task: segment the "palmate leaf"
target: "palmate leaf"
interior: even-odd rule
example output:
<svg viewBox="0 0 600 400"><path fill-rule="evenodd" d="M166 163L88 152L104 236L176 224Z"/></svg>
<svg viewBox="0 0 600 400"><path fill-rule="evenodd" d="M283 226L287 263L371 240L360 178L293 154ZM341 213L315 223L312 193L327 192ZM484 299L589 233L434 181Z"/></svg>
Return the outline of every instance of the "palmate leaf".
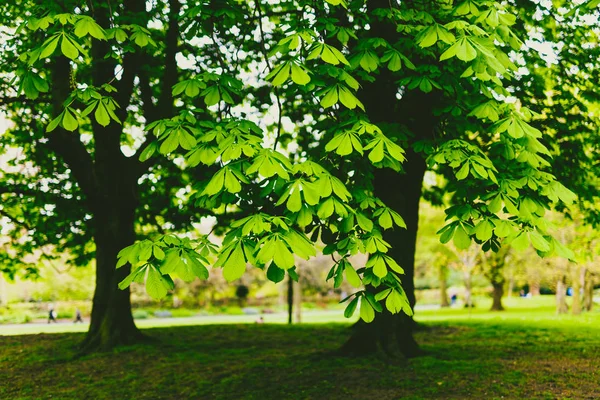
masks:
<svg viewBox="0 0 600 400"><path fill-rule="evenodd" d="M96 39L101 40L107 40L106 32L90 17L86 16L80 16L74 26L74 32L76 36L80 38L84 36L89 35Z"/></svg>
<svg viewBox="0 0 600 400"><path fill-rule="evenodd" d="M151 265L148 265L146 276L146 291L150 297L156 299L160 299L166 296L168 290L172 290L174 288L174 284L171 278L167 275L162 275L158 269Z"/></svg>
<svg viewBox="0 0 600 400"><path fill-rule="evenodd" d="M456 57L461 60L467 62L474 60L477 56L477 52L475 48L466 36L460 38L451 46L440 56L440 61L443 61L453 57Z"/></svg>
<svg viewBox="0 0 600 400"><path fill-rule="evenodd" d="M350 64L344 55L336 48L325 43L315 43L311 48L308 55L306 59L309 60L319 57L327 63L334 65L339 65L340 63L345 65L350 66Z"/></svg>
<svg viewBox="0 0 600 400"><path fill-rule="evenodd" d="M274 86L280 86L284 83L291 77L292 81L297 84L301 85L305 85L309 83L311 79L306 68L292 61L288 61L276 67L267 75L266 79L271 81Z"/></svg>
<svg viewBox="0 0 600 400"><path fill-rule="evenodd" d="M177 96L183 93L184 94L189 97L195 97L199 95L201 90L206 89L206 84L203 82L196 79L183 80L185 81L180 82L173 86L172 93L173 96Z"/></svg>
<svg viewBox="0 0 600 400"><path fill-rule="evenodd" d="M440 40L448 44L452 44L455 40L455 38L453 34L449 32L446 28L439 24L435 24L428 27L421 32L416 36L416 41L419 46L424 48L432 46Z"/></svg>
<svg viewBox="0 0 600 400"><path fill-rule="evenodd" d="M388 63L387 66L388 69L393 72L398 71L402 68L403 64L409 69L413 70L417 69L412 62L406 57L395 49L388 49L383 55L380 61L383 63Z"/></svg>
<svg viewBox="0 0 600 400"><path fill-rule="evenodd" d="M374 137L364 148L364 150L371 150L368 157L371 162L375 164L381 162L384 158L386 151L389 156L394 159L401 162L405 160L404 154L404 150L381 133L377 133Z"/></svg>
<svg viewBox="0 0 600 400"><path fill-rule="evenodd" d="M321 98L320 103L324 108L328 108L340 102L345 106L350 109L354 109L357 107L364 111L364 106L352 92L349 88L342 84L336 84L336 85L329 87L320 93Z"/></svg>
<svg viewBox="0 0 600 400"><path fill-rule="evenodd" d="M362 155L363 153L363 147L361 141L359 137L355 132L351 131L345 131L345 132L338 134L326 144L325 150L330 152L334 150L338 155L345 156L350 154L355 151Z"/></svg>
<svg viewBox="0 0 600 400"><path fill-rule="evenodd" d="M223 267L223 275L228 282L238 279L244 274L247 262L247 255L252 249L246 249L240 238L237 238L230 242L222 248L218 255L217 260L214 265L216 267Z"/></svg>

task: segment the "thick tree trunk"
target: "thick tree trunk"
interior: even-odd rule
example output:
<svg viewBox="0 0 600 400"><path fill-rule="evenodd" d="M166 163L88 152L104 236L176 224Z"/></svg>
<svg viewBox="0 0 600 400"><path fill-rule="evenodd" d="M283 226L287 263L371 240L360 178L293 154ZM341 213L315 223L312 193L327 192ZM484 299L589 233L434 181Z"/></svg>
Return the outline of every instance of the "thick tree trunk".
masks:
<svg viewBox="0 0 600 400"><path fill-rule="evenodd" d="M406 229L394 228L384 232L384 238L392 247L388 253L404 270L405 274L400 276L403 288L412 308L416 302L414 290L414 264L419 212L419 204L426 165L423 155L413 151L412 142L422 140L431 140L438 122L432 112L438 95L434 93L427 94L417 91L408 91L402 94L402 98L398 100L398 87L395 77L386 69L382 69L376 82L363 82L363 87L359 94L371 122L377 124L388 137L401 139L407 136L404 127L410 132L405 143L399 142L406 151L406 160L402 165L403 171L397 172L388 168L378 169L374 171L374 191L376 196L405 219ZM374 322L367 324L360 321L354 326L353 334L340 350L347 354L364 354L382 350L388 353L397 348L405 357L413 357L423 353L413 337L414 319L402 313L394 315L385 310L381 313L376 313ZM396 42L399 37L397 27L392 24L379 23L373 25L370 30L373 37L383 38L391 42ZM390 4L388 0L367 0L367 13L372 13L377 9L389 10ZM367 286L367 290L377 292L374 288Z"/></svg>
<svg viewBox="0 0 600 400"><path fill-rule="evenodd" d="M438 268L439 283L440 287L439 286L440 294L440 306L443 308L450 306L448 298L447 289L447 267L442 265L441 264Z"/></svg>
<svg viewBox="0 0 600 400"><path fill-rule="evenodd" d="M400 276L411 307L415 305L416 301L414 289L414 268L416 241L418 226L419 204L425 167L425 161L418 155L410 151L404 164L405 174L400 174L388 169L377 170L375 176L375 194L387 205L404 217L407 228L390 230L384 232L384 239L393 246L388 253L404 270L405 274ZM388 354L392 354L396 348L406 357L414 357L423 353L413 337L414 319L402 313L394 315L385 310L381 313L376 313L375 320L369 324L360 321L355 325L353 334L341 349L342 353L357 355L375 352L381 350ZM374 288L369 287L366 289L376 292Z"/></svg>
<svg viewBox="0 0 600 400"><path fill-rule="evenodd" d="M503 311L504 309L503 305L502 304L502 299L504 292L504 285L503 281L502 283L492 283L493 289L492 297L493 301L491 308L492 311Z"/></svg>
<svg viewBox="0 0 600 400"><path fill-rule="evenodd" d="M566 277L564 276L557 281L556 290L556 296L557 314L563 314L568 312L568 306L566 302Z"/></svg>
<svg viewBox="0 0 600 400"><path fill-rule="evenodd" d="M118 285L130 272L129 264L116 270L117 254L121 249L134 243L136 237L134 227L137 203L136 194L136 181L125 170L120 172L117 161L101 169L97 169L97 177L103 181L104 191L93 201L94 217L94 239L96 247L96 285L93 302L90 327L82 345L83 351L105 350L120 345L134 344L144 337L134 324L131 308L129 289L119 290Z"/></svg>

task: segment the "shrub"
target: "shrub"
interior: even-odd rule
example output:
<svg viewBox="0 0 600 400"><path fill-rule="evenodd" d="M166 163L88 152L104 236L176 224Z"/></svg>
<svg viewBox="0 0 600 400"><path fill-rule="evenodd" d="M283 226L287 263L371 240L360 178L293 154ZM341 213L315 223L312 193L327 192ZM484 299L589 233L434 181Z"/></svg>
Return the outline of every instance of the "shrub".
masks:
<svg viewBox="0 0 600 400"><path fill-rule="evenodd" d="M143 310L134 310L132 314L134 319L146 319L149 317L149 313L147 311Z"/></svg>

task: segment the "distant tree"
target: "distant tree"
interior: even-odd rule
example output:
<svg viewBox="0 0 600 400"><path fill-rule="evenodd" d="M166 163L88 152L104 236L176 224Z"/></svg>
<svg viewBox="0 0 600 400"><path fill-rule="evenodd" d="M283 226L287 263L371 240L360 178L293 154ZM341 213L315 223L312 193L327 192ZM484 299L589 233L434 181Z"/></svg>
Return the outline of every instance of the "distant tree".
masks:
<svg viewBox="0 0 600 400"><path fill-rule="evenodd" d="M240 307L244 306L247 300L249 293L249 289L247 286L243 285L239 285L236 289L235 294L238 300Z"/></svg>
<svg viewBox="0 0 600 400"><path fill-rule="evenodd" d="M502 246L498 252L491 252L483 253L481 258L482 258L481 268L484 275L492 285L492 298L493 300L491 308L492 311L503 311L502 298L504 295L504 289L506 281L505 274L505 266L510 257L510 247L506 246Z"/></svg>

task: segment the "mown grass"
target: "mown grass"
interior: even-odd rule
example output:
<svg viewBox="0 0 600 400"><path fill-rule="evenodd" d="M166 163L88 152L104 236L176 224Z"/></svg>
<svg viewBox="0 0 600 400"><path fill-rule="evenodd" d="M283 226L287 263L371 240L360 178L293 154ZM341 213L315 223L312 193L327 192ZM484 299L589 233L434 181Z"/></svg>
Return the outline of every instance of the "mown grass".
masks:
<svg viewBox="0 0 600 400"><path fill-rule="evenodd" d="M429 355L406 361L390 361L380 356L361 358L338 357L332 353L350 335L349 324L309 324L293 326L270 324L207 325L148 329L147 333L158 340L157 344L121 348L112 352L74 358L74 345L83 337L80 333L10 336L0 338L0 399L357 399L600 399L600 313L594 312L579 316L555 316L550 301L514 299L505 313L492 313L481 310L448 310L422 312L419 319L426 322L416 336Z"/></svg>

